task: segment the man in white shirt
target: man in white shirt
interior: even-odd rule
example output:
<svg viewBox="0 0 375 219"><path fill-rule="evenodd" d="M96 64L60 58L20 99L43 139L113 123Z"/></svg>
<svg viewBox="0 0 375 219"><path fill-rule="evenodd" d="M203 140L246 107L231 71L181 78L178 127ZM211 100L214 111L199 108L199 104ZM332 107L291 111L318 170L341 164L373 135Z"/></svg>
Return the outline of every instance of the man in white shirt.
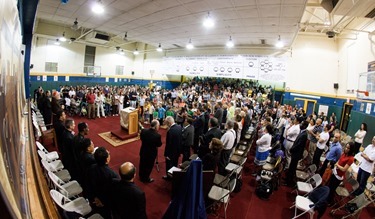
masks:
<svg viewBox="0 0 375 219"><path fill-rule="evenodd" d="M361 194L362 194L366 187L368 179L372 172L374 167L375 155L375 135L372 139L372 144L368 145L365 150L360 154L363 158L363 159L359 167L358 175L357 176L357 180L359 184L359 188L355 191L352 193L357 196Z"/></svg>
<svg viewBox="0 0 375 219"><path fill-rule="evenodd" d="M293 121L293 125L289 127L286 131L286 135L284 147L285 147L286 157L286 168L289 168L289 166L291 159L290 148L292 147L295 140L300 132L300 121L301 123L303 119L300 117L295 117Z"/></svg>
<svg viewBox="0 0 375 219"><path fill-rule="evenodd" d="M327 132L331 129L331 125L329 124L328 124L324 127L324 131L321 133L311 134L318 140L317 143L317 147L314 153L313 158L313 164L315 164L317 168L318 170L320 166L320 158L322 154L324 151L326 144L329 139L329 132Z"/></svg>
<svg viewBox="0 0 375 219"><path fill-rule="evenodd" d="M220 140L222 141L224 147L222 151L221 150L221 154L218 165L218 170L219 174L224 175L226 175L226 171L225 168L226 166L229 162L230 155L235 142L236 137L236 133L233 128L234 126L234 121L232 120L227 120L225 127L227 131L225 133L221 138Z"/></svg>

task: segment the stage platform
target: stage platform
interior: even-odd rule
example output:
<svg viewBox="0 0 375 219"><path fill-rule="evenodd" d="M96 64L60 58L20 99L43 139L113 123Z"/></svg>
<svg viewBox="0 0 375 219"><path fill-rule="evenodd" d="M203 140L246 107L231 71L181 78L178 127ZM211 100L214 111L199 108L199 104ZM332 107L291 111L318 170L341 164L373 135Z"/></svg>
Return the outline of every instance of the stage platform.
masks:
<svg viewBox="0 0 375 219"><path fill-rule="evenodd" d="M126 130L122 128L118 129L113 131L111 131L111 134L121 140L126 140L137 137L138 135L138 133L136 133L129 135L127 130Z"/></svg>

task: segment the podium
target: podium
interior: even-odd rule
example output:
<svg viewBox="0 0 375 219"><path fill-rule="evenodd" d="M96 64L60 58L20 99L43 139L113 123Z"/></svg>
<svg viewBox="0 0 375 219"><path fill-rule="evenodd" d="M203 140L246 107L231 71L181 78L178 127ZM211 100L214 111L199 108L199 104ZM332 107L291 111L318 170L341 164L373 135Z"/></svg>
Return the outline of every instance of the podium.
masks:
<svg viewBox="0 0 375 219"><path fill-rule="evenodd" d="M129 135L131 135L137 133L138 135L138 110L134 108L130 107L128 107L126 108L121 110L120 113L120 124L122 128L127 130Z"/></svg>

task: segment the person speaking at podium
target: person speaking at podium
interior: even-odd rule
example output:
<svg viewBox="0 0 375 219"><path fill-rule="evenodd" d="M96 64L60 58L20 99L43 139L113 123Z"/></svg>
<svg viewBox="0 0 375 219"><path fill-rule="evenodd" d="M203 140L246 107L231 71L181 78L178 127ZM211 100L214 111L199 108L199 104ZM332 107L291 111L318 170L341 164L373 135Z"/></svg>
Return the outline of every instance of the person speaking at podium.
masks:
<svg viewBox="0 0 375 219"><path fill-rule="evenodd" d="M162 146L161 136L158 132L160 125L158 120L154 119L151 123L149 129L142 129L140 136L140 137L142 144L140 150L140 155L139 174L140 180L144 183L150 183L154 181L154 179L150 178L150 175L156 159L158 147Z"/></svg>

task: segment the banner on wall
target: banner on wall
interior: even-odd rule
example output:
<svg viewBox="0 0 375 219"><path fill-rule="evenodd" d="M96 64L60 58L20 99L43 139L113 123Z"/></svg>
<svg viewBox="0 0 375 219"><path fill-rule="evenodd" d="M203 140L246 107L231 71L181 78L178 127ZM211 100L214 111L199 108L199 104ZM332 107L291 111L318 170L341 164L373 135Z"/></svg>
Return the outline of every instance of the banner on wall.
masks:
<svg viewBox="0 0 375 219"><path fill-rule="evenodd" d="M201 56L183 57L184 56L174 57L163 57L163 70L169 75L203 76L213 77L236 78L271 81L278 82L286 82L286 58L278 58L265 56L251 55L219 55L205 56Z"/></svg>

